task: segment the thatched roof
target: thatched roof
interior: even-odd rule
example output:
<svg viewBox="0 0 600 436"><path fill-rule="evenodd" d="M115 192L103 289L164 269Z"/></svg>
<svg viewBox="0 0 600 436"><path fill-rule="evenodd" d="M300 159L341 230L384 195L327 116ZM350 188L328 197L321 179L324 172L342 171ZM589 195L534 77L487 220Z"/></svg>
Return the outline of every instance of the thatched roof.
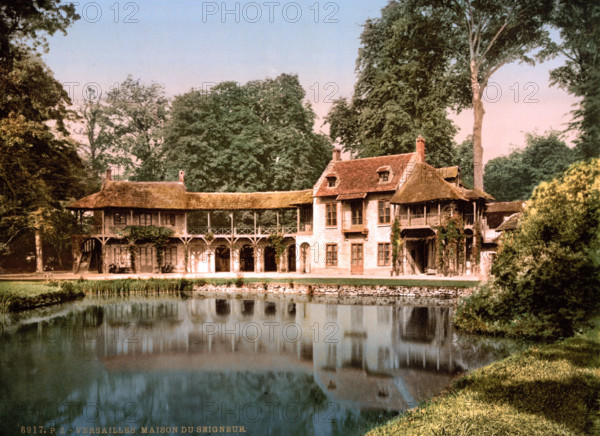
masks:
<svg viewBox="0 0 600 436"><path fill-rule="evenodd" d="M109 208L180 210L238 210L249 209L260 210L293 208L300 205L312 204L312 190L276 192L244 193L198 193L188 192L182 182L140 182L104 181L101 191L74 202L68 207L72 209L91 210Z"/></svg>
<svg viewBox="0 0 600 436"><path fill-rule="evenodd" d="M446 200L457 200L468 201L468 199L459 188L444 180L444 179L435 168L425 163L416 163L408 175L406 181L398 190L391 199L391 203L406 204L423 203L431 201Z"/></svg>
<svg viewBox="0 0 600 436"><path fill-rule="evenodd" d="M460 170L458 166L450 166L452 167L447 167L437 168L436 170L441 177L447 180L450 179L454 179L458 178L460 174Z"/></svg>
<svg viewBox="0 0 600 436"><path fill-rule="evenodd" d="M119 208L147 209L182 210L186 209L187 203L187 192L183 183L175 182L135 182L115 181L105 180L100 191L76 201L69 206L70 209L86 209L88 210L110 208L108 207Z"/></svg>
<svg viewBox="0 0 600 436"><path fill-rule="evenodd" d="M291 208L306 204L312 204L313 198L313 189L301 191L269 192L247 193L188 193L188 205L187 209L194 210L253 210L282 209Z"/></svg>
<svg viewBox="0 0 600 436"><path fill-rule="evenodd" d="M499 231L509 231L514 230L518 227L522 212L518 212L513 214L499 226L494 230Z"/></svg>
<svg viewBox="0 0 600 436"><path fill-rule="evenodd" d="M316 187L316 197L347 195L348 194L363 194L374 192L384 192L395 191L401 182L404 172L410 165L411 160L414 156L414 152L405 154L393 155L338 161L332 161L324 173L326 176L321 178L320 182ZM389 167L390 174L390 179L385 183L380 183L379 178L378 170L388 170ZM338 180L335 187L328 187L326 177L335 176Z"/></svg>
<svg viewBox="0 0 600 436"><path fill-rule="evenodd" d="M524 202L520 201L513 201L511 202L501 202L489 203L486 209L486 213L504 213L502 214L520 212L524 210Z"/></svg>
<svg viewBox="0 0 600 436"><path fill-rule="evenodd" d="M460 186L459 188L465 197L466 197L471 200L482 199L491 200L495 200L492 196L487 193L476 188L472 189L468 189L464 187Z"/></svg>

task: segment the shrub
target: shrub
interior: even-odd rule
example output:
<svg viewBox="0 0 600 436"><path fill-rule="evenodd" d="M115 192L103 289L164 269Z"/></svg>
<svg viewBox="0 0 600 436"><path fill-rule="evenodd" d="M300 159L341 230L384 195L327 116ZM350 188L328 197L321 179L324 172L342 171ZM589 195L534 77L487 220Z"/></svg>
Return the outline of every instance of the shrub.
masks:
<svg viewBox="0 0 600 436"><path fill-rule="evenodd" d="M500 331L531 336L570 336L600 305L600 158L572 165L561 177L537 187L523 214L519 228L512 234L503 234L496 261L491 269L496 280L462 302L456 314L457 325L468 330Z"/></svg>

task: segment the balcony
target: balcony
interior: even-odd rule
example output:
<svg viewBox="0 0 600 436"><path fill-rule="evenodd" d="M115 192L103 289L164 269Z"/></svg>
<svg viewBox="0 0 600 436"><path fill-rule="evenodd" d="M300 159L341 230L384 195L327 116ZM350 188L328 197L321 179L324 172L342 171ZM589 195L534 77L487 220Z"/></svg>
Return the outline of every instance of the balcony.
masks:
<svg viewBox="0 0 600 436"><path fill-rule="evenodd" d="M410 216L404 214L399 217L401 226L404 227L410 227L414 228L439 226L441 221L438 213L419 214L411 213ZM465 227L472 227L474 224L474 215L470 213L463 214L463 219Z"/></svg>
<svg viewBox="0 0 600 436"><path fill-rule="evenodd" d="M414 227L412 228L427 227L438 226L440 223L440 218L438 214L417 214L403 215L399 217L401 226L404 227Z"/></svg>
<svg viewBox="0 0 600 436"><path fill-rule="evenodd" d="M350 233L360 233L365 235L368 234L368 227L366 219L359 220L355 219L344 219L342 222L342 232L347 234Z"/></svg>

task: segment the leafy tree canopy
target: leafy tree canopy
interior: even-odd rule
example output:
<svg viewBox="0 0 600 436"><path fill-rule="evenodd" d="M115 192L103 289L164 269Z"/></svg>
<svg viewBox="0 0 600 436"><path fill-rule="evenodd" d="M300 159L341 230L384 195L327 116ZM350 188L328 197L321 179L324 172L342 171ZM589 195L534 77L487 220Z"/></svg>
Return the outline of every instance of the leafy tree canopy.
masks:
<svg viewBox="0 0 600 436"><path fill-rule="evenodd" d="M450 164L452 159L453 137L457 130L448 118L446 108L450 106L452 96L448 72L452 68L451 53L456 46L447 35L450 31L451 22L445 21L440 14L419 8L414 1L393 2L384 7L380 18L368 20L364 26L357 64L358 81L351 102L341 98L335 102L326 120L331 125L330 138L341 142L346 150L353 152L362 157L409 152L415 151L415 141L419 134L427 139L427 159L429 163L439 166Z"/></svg>
<svg viewBox="0 0 600 436"><path fill-rule="evenodd" d="M241 86L233 82L223 82L208 90L194 90L176 97L172 105L171 118L165 128L165 164L169 178L175 178L179 170L185 170L188 189L200 191L262 191L299 189L311 187L315 183L331 157L331 147L327 138L312 131L315 115L310 106L303 103L305 92L299 83L297 76L284 74L276 78L259 81L253 81Z"/></svg>
<svg viewBox="0 0 600 436"><path fill-rule="evenodd" d="M551 83L559 86L576 96L581 98L578 108L573 112L574 119L569 128L580 130L580 135L577 141L577 149L582 159L600 156L600 7L600 3L586 0L558 0L552 19L552 25L560 30L560 43L553 42L549 43L542 55L551 55L562 54L566 59L564 65L554 69L550 74Z"/></svg>
<svg viewBox="0 0 600 436"><path fill-rule="evenodd" d="M0 67L9 69L14 53L16 44L23 47L29 42L34 49L40 47L47 50L47 43L45 35L52 35L59 31L66 34L66 29L75 21L80 18L75 12L75 5L57 0L20 0L16 1L4 1L0 7Z"/></svg>
<svg viewBox="0 0 600 436"><path fill-rule="evenodd" d="M577 155L573 150L569 149L563 141L559 139L559 133L554 131L544 135L526 134L526 146L522 149L517 149L507 156L503 156L489 160L485 167L484 179L486 191L498 201L504 201L525 200L529 198L534 189L540 182L550 180L565 171L567 167L577 159Z"/></svg>
<svg viewBox="0 0 600 436"><path fill-rule="evenodd" d="M548 40L548 32L546 28L552 9L552 1L528 0L417 0L418 4L431 14L440 14L442 22L447 25L436 29L440 39L448 41L456 45L456 50L450 53L454 73L458 74L455 79L463 86L457 86L457 102L462 106L472 106L474 115L473 134L474 160L474 186L479 189L483 189L483 155L482 132L483 118L485 113L482 98L492 75L506 64L517 61L534 64L533 50L543 46ZM465 100L464 86L470 86L470 105Z"/></svg>
<svg viewBox="0 0 600 436"><path fill-rule="evenodd" d="M465 141L455 147L454 152L454 165L460 166L462 182L467 188L472 189L474 185L473 170L473 146L472 137L469 136Z"/></svg>

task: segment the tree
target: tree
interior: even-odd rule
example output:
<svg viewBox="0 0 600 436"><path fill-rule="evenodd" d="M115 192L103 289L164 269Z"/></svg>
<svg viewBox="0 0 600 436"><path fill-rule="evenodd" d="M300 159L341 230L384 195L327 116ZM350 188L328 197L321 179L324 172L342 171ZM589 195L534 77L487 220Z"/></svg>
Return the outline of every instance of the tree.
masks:
<svg viewBox="0 0 600 436"><path fill-rule="evenodd" d="M0 8L0 68L10 71L16 50L19 53L18 45L22 46L29 41L34 48L40 47L47 50L47 42L44 34L52 35L58 31L66 34L66 29L75 21L80 18L75 12L75 5L71 3L63 4L61 0L47 0L43 1L33 0L5 1Z"/></svg>
<svg viewBox="0 0 600 436"><path fill-rule="evenodd" d="M423 0L422 5L432 7L434 12L438 11L445 14L445 19L449 25L435 30L441 33L439 37L453 41L458 44L463 52L455 58L456 66L468 73L471 90L471 104L474 113L473 136L474 160L474 187L483 191L483 155L482 132L484 112L483 97L491 76L503 66L509 63L517 61L533 64L534 60L530 55L533 50L543 45L548 39L548 33L545 28L552 10L552 2L535 0L491 0L487 1L469 0Z"/></svg>
<svg viewBox="0 0 600 436"><path fill-rule="evenodd" d="M472 189L474 185L473 180L473 143L472 138L470 135L468 138L456 147L454 151L455 159L454 164L460 167L462 182L467 188Z"/></svg>
<svg viewBox="0 0 600 436"><path fill-rule="evenodd" d="M105 172L109 165L114 162L114 156L111 147L113 145L110 128L111 123L104 105L99 96L97 96L94 89L89 88L89 97L80 107L78 113L79 117L83 122L83 126L82 130L88 143L79 143L79 149L89 165L96 179L100 180L101 174Z"/></svg>
<svg viewBox="0 0 600 436"><path fill-rule="evenodd" d="M541 182L550 180L562 173L576 160L576 154L560 140L558 132L553 131L544 135L526 134L526 147L514 151L508 156L502 156L491 160L486 164L484 176L487 192L499 201L525 200L529 198L535 187Z"/></svg>
<svg viewBox="0 0 600 436"><path fill-rule="evenodd" d="M122 168L126 177L135 180L162 180L164 174L163 161L163 128L169 112L168 101L164 93L164 87L154 82L147 86L129 75L119 86L110 90L102 103L98 104L91 102L82 111L85 118L87 112L88 125L86 129L89 147L99 151L106 150L101 155L104 161ZM100 156L96 156L96 165L103 165L99 161Z"/></svg>
<svg viewBox="0 0 600 436"><path fill-rule="evenodd" d="M12 71L3 79L10 92L1 96L0 117L0 200L0 233L5 253L10 249L9 244L14 241L15 236L29 230L40 229L39 222L32 213L37 210L48 207L60 207L60 201L83 193L85 189L83 167L73 142L67 137L64 121L68 115L67 106L70 102L66 92L38 56L22 52L13 61Z"/></svg>
<svg viewBox="0 0 600 436"><path fill-rule="evenodd" d="M447 36L450 32L450 24L438 13L428 13L417 5L414 0L399 2L390 2L383 10L380 18L369 20L364 25L357 63L358 78L351 103L342 98L335 102L326 119L331 126L330 138L341 142L345 149L363 157L415 151L415 138L422 134L427 140L427 159L429 163L440 166L450 164L452 157L453 137L457 130L448 118L446 109L451 103L451 87L448 79L452 56L455 45Z"/></svg>
<svg viewBox="0 0 600 436"><path fill-rule="evenodd" d="M175 177L179 170L186 170L186 184L189 189L199 191L261 191L299 189L311 187L316 181L330 158L330 145L325 136L314 133L313 126L315 116L310 106L303 104L305 93L299 83L297 76L283 74L276 78L262 81L253 81L241 86L233 82L223 82L208 90L193 90L174 99L172 106L171 118L165 129L165 162L168 177Z"/></svg>
<svg viewBox="0 0 600 436"><path fill-rule="evenodd" d="M551 83L559 86L576 96L581 98L578 109L573 112L574 119L569 128L580 130L580 135L577 141L577 149L582 159L600 156L600 57L599 53L600 43L600 3L586 0L559 0L552 18L552 25L559 29L561 42L557 43L553 42L549 43L544 54L551 55L561 54L566 57L564 65L551 71L550 75Z"/></svg>

